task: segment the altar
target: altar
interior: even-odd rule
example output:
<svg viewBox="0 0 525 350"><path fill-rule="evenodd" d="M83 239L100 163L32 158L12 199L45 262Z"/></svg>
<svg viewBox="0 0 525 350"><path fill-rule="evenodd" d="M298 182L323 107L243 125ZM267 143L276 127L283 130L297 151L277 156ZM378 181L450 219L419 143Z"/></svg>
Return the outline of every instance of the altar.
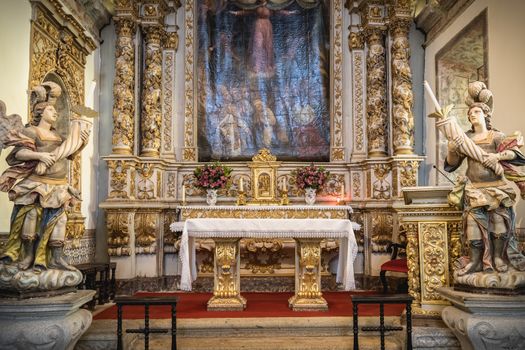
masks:
<svg viewBox="0 0 525 350"><path fill-rule="evenodd" d="M215 243L214 256L214 296L208 301L208 310L243 310L247 303L240 293L240 267L239 240L244 237L259 238L294 238L296 243L295 266L295 294L289 301L290 307L295 310L326 310L328 306L321 293L320 272L321 241L326 238L340 239L339 258L337 272L337 282L341 282L345 290L355 289L353 263L357 254L357 245L353 230L359 228L349 220L339 219L250 219L228 218L201 218L185 220L180 247L180 256L182 263L181 290L191 290L191 283L197 278L194 244L196 238L213 238ZM172 225L175 230L178 225Z"/></svg>

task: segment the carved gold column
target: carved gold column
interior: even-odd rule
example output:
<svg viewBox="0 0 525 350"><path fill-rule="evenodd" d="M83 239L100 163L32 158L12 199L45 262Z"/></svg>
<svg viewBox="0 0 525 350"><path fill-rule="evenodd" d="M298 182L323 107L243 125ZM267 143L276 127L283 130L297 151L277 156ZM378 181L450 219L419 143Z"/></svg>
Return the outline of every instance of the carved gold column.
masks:
<svg viewBox="0 0 525 350"><path fill-rule="evenodd" d="M362 31L354 31L349 33L349 48L351 52L352 62L352 76L353 86L352 90L353 102L353 141L352 160L361 160L365 159L367 154L366 137L365 138L366 130L365 99L364 89L365 85L365 75L364 40Z"/></svg>
<svg viewBox="0 0 525 350"><path fill-rule="evenodd" d="M412 110L413 103L412 82L412 76L409 63L410 51L408 36L411 21L407 19L394 19L390 25L390 31L392 39L391 54L392 90L392 109L393 131L393 141L394 155L413 154L414 148L414 120Z"/></svg>
<svg viewBox="0 0 525 350"><path fill-rule="evenodd" d="M160 153L161 129L161 91L162 69L162 55L160 43L161 41L162 29L160 26L153 25L143 27L145 39L145 67L143 75L142 106L143 104L141 119L141 150L140 155L147 157L158 157Z"/></svg>
<svg viewBox="0 0 525 350"><path fill-rule="evenodd" d="M326 301L322 296L321 289L321 276L320 272L321 266L321 248L320 244L323 239L317 238L299 238L294 240L296 241L296 258L295 289L295 295L289 299L289 305L295 311L324 311L328 310L328 305Z"/></svg>
<svg viewBox="0 0 525 350"><path fill-rule="evenodd" d="M175 57L179 41L178 35L176 31L165 32L163 38L163 64L162 87L162 119L161 152L162 158L166 157L175 159L173 135L174 128L173 111L174 107L175 67Z"/></svg>
<svg viewBox="0 0 525 350"><path fill-rule="evenodd" d="M461 237L462 229L462 225L461 221L454 221L452 222L448 222L447 228L448 230L448 242L449 264L449 276L452 276L454 271L454 262L461 256L462 250ZM452 284L450 280L448 284Z"/></svg>
<svg viewBox="0 0 525 350"><path fill-rule="evenodd" d="M246 306L246 299L240 295L240 273L239 269L240 263L239 244L240 238L214 238L215 243L214 254L214 288L213 297L208 301L207 306L208 311L242 311Z"/></svg>
<svg viewBox="0 0 525 350"><path fill-rule="evenodd" d="M113 134L112 143L113 147L112 152L115 154L120 154L129 155L133 153L135 122L134 123L135 103L135 47L134 40L136 29L136 22L131 18L121 18L115 16L115 28L117 37L116 44L116 53L115 76L113 93L114 95L113 118Z"/></svg>
<svg viewBox="0 0 525 350"><path fill-rule="evenodd" d="M418 223L408 223L403 225L406 232L407 244L406 248L408 271L408 287L409 293L414 299L412 306L415 308L421 308L421 299L420 276L419 254L418 231Z"/></svg>
<svg viewBox="0 0 525 350"><path fill-rule="evenodd" d="M368 48L367 57L367 97L366 101L367 117L368 157L381 157L387 155L388 135L388 130L386 100L386 76L385 69L386 65L385 46L385 30L380 27L369 27L364 31Z"/></svg>

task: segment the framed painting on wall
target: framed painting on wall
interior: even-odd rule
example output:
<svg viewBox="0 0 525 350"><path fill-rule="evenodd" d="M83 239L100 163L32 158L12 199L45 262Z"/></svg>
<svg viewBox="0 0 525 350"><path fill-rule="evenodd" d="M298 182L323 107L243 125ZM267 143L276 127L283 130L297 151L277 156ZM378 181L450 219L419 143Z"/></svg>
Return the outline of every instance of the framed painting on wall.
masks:
<svg viewBox="0 0 525 350"><path fill-rule="evenodd" d="M437 97L441 106L453 105L451 115L457 119L459 125L466 131L471 127L467 117L468 108L464 101L468 84L473 81L483 81L488 85L488 62L487 13L486 8L454 37L437 53L435 58L436 66ZM436 141L436 165L439 169L443 169L443 165L447 152L447 139L437 131ZM451 184L449 179L454 182L458 175L464 174L466 170L466 163L446 177L437 172L437 185Z"/></svg>
<svg viewBox="0 0 525 350"><path fill-rule="evenodd" d="M197 137L199 161L222 160L249 160L262 148L268 149L281 160L328 161L330 150L330 0L291 1L271 0L237 0L233 1L215 0L196 0L197 22L197 115L198 133Z"/></svg>

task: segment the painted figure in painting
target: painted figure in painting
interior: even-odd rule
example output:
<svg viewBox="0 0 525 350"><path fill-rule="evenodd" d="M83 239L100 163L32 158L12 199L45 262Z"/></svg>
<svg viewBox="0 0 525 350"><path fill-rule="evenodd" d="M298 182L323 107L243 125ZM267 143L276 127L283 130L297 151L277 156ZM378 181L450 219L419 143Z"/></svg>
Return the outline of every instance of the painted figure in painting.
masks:
<svg viewBox="0 0 525 350"><path fill-rule="evenodd" d="M475 145L460 135L451 140L448 136L448 152L445 163L445 169L450 172L458 168L466 157L468 166L465 178L454 191L464 191L451 198L458 198L457 205L463 209L463 219L464 237L468 242L469 256L460 259L457 273L459 277L480 271L504 273L511 269L525 270L525 258L517 251L515 236L515 215L513 207L515 203L516 193L506 178L516 182L522 191L522 197L525 197L524 175L520 174L516 167L525 164L525 157L518 148L524 144L520 134L508 137L491 126L492 108L492 94L482 82L474 82L469 85L466 103L469 107L468 112L468 119L473 127L465 134Z"/></svg>
<svg viewBox="0 0 525 350"><path fill-rule="evenodd" d="M270 77L274 75L275 69L275 64L273 44L273 34L272 23L270 19L272 12L267 6L267 1L263 0L255 10L246 10L232 11L231 13L237 16L246 15L251 11L255 11L256 19L253 25L252 35L249 42L249 65L250 73L256 76L263 77ZM288 15L296 12L281 10L278 13Z"/></svg>
<svg viewBox="0 0 525 350"><path fill-rule="evenodd" d="M198 7L198 88L197 123L201 126L198 131L199 161L209 161L213 159L243 160L250 159L259 148L267 148L284 159L315 160L321 161L329 159L330 130L329 102L329 26L326 21L329 5L329 1L293 2L282 2L271 0L258 0L231 2L211 2L207 0L198 0ZM308 124L309 142L315 133L320 139L304 148L297 142L296 136L304 125L294 121L295 115L309 105L312 110L312 122Z"/></svg>
<svg viewBox="0 0 525 350"><path fill-rule="evenodd" d="M0 142L4 147L15 146L6 159L10 167L0 176L0 189L8 194L10 200L14 202L10 231L6 248L1 258L3 266L14 265L20 270L69 270L80 273L63 259L63 250L67 220L66 208L80 199L79 193L68 184L68 159L72 159L86 144L90 133L91 123L80 119L72 122L70 133L65 140L55 130L57 115L54 104L61 91L60 86L52 82L46 82L31 91L31 110L32 116L30 124L24 127L18 115L5 116L5 104L2 108L0 118Z"/></svg>

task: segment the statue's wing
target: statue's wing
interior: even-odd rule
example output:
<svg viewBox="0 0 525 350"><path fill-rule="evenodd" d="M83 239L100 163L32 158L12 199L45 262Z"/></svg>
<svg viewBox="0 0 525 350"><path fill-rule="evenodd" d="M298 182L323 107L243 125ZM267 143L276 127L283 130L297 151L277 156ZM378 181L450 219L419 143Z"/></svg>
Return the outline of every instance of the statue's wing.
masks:
<svg viewBox="0 0 525 350"><path fill-rule="evenodd" d="M4 102L0 100L0 153L3 148L7 147L6 145L9 141L13 140L13 136L18 135L19 131L24 128L21 117L16 114L6 115L6 106Z"/></svg>

